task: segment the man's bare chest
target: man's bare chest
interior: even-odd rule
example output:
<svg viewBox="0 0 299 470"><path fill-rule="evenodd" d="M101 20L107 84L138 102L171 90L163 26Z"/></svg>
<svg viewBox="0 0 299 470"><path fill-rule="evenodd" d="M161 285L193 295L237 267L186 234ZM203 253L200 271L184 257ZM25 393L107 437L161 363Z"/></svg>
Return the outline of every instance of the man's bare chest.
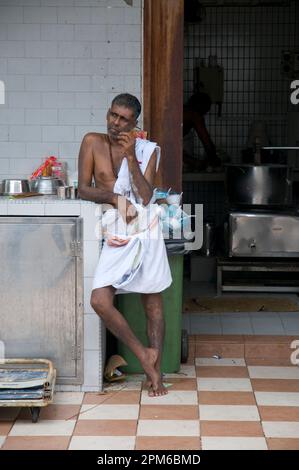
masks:
<svg viewBox="0 0 299 470"><path fill-rule="evenodd" d="M119 153L113 152L110 153L109 149L105 149L106 151L99 152L94 154L94 174L95 180L98 184L102 184L107 185L114 184L116 180L123 160L123 156Z"/></svg>

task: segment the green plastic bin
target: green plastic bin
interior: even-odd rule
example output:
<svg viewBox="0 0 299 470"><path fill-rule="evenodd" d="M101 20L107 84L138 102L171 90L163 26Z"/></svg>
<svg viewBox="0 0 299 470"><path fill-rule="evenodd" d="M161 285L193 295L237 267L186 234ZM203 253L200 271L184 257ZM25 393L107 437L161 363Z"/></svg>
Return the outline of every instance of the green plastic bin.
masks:
<svg viewBox="0 0 299 470"><path fill-rule="evenodd" d="M165 337L161 368L161 372L168 373L174 373L179 371L181 359L181 343L182 321L183 261L183 255L168 255L169 263L173 280L172 285L162 293L165 323ZM117 296L117 307L124 316L135 334L144 345L148 345L146 330L146 318L139 294L122 294ZM129 373L142 373L143 370L139 361L131 351L120 341L118 341L118 353L125 359L128 364L123 370Z"/></svg>

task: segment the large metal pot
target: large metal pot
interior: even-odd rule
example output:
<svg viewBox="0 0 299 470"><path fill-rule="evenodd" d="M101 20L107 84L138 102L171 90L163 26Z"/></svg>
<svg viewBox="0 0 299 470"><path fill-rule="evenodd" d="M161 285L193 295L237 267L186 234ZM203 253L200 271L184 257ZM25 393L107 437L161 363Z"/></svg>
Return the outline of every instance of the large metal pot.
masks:
<svg viewBox="0 0 299 470"><path fill-rule="evenodd" d="M32 190L42 194L46 194L48 195L55 194L57 193L57 189L59 186L63 186L63 182L59 179L54 177L41 177L31 182L31 188Z"/></svg>
<svg viewBox="0 0 299 470"><path fill-rule="evenodd" d="M282 205L290 205L292 202L292 169L286 165L270 164L265 165L237 164L226 164L226 187L229 203L232 205L254 205L252 206L269 205L273 206Z"/></svg>

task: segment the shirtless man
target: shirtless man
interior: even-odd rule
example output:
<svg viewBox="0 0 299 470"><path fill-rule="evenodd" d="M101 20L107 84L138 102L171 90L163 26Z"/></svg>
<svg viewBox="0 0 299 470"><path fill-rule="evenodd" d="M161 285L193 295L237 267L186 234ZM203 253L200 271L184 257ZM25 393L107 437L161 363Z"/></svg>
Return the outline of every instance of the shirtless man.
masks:
<svg viewBox="0 0 299 470"><path fill-rule="evenodd" d="M142 107L136 97L128 94L122 94L115 97L106 115L107 123L107 134L89 133L83 138L79 155L79 194L81 198L100 204L107 203L118 209L124 219L128 223L134 219L136 212L132 203L124 196L113 192L118 173L124 158L126 157L130 174L130 181L135 195L146 205L150 202L153 192L153 186L156 169L156 150L151 156L144 175L142 174L135 153L135 138L130 131L134 129ZM114 307L113 302L116 290L113 286L110 285L92 290L91 303L92 307L101 318L109 330L129 347L139 360L147 376L147 383L150 396L159 396L168 393L162 383L160 367L165 328L161 293L141 294L142 301L147 318L147 333L150 347L144 347L134 334L122 314ZM90 186L94 175L95 187Z"/></svg>

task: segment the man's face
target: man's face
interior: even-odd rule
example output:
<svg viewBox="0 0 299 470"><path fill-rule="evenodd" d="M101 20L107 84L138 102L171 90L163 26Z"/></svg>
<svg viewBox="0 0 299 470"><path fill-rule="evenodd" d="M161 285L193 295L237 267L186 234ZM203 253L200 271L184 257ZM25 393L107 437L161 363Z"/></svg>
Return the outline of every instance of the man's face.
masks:
<svg viewBox="0 0 299 470"><path fill-rule="evenodd" d="M110 139L116 141L120 132L128 132L135 127L137 122L135 118L133 110L129 108L122 106L114 105L107 111L107 132Z"/></svg>

